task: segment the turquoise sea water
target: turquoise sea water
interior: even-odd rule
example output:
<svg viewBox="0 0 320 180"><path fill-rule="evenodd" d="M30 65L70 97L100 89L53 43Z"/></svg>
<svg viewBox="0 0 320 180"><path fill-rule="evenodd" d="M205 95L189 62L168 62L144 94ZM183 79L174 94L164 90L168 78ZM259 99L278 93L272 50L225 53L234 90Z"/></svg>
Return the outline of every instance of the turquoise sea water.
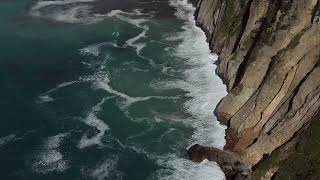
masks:
<svg viewBox="0 0 320 180"><path fill-rule="evenodd" d="M223 179L224 175L215 163L205 161L199 164L187 160L185 149L195 143L221 148L224 143L224 127L219 124L213 114L214 107L226 93L225 88L220 79L214 74L216 57L210 53L203 32L195 26L193 16L194 8L185 1L175 1L165 2L175 9L175 14L171 17L161 18L138 7L127 11L114 10L105 14L92 13L91 0L32 1L28 0L0 0L0 75L1 91L0 112L1 116L0 137L0 178L6 180L70 179L150 180L157 179L180 180L184 179L197 180Z"/></svg>

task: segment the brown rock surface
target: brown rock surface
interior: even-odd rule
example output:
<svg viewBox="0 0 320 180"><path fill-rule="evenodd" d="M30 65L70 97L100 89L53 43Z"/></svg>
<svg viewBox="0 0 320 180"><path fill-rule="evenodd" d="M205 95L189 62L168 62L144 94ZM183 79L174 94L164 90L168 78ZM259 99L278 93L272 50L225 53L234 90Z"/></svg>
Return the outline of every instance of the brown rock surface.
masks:
<svg viewBox="0 0 320 180"><path fill-rule="evenodd" d="M225 172L227 180L228 179L244 179L248 178L250 171L242 162L240 158L237 154L234 153L229 151L225 151L215 148L211 147L207 147L196 144L189 148L188 153L189 156L192 161L196 162L200 162L206 159L210 161L214 161L218 163L223 171Z"/></svg>
<svg viewBox="0 0 320 180"><path fill-rule="evenodd" d="M241 1L229 0L199 0L196 15L197 24L206 32L210 46L214 52L219 54L219 67L217 72L227 85L229 93L218 106L216 110L219 120L223 123L228 125L227 133L227 142L225 149L236 154L249 169L257 164L262 158L281 146L291 141L300 129L309 124L315 114L319 112L320 102L320 0L245 0Z"/></svg>

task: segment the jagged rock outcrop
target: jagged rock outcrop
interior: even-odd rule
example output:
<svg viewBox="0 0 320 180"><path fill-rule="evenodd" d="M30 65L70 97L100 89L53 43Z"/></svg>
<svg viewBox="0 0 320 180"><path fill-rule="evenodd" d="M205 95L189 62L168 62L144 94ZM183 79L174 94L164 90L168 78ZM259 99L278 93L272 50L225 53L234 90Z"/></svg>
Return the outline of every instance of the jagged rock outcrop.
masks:
<svg viewBox="0 0 320 180"><path fill-rule="evenodd" d="M228 126L226 133L227 142L225 149L237 154L249 169L254 166L273 151L291 141L296 134L312 120L315 114L319 112L320 100L320 0L199 0L196 15L197 24L206 32L211 49L219 55L219 63L217 72L225 82L229 92L216 109L216 113L220 121Z"/></svg>
<svg viewBox="0 0 320 180"><path fill-rule="evenodd" d="M196 144L189 148L188 153L189 156L192 161L197 162L201 162L206 159L210 161L214 161L218 163L223 171L225 172L227 180L228 179L247 179L251 171L247 166L245 166L238 155L234 153L227 150L222 150L212 147L208 147L202 146L198 144Z"/></svg>

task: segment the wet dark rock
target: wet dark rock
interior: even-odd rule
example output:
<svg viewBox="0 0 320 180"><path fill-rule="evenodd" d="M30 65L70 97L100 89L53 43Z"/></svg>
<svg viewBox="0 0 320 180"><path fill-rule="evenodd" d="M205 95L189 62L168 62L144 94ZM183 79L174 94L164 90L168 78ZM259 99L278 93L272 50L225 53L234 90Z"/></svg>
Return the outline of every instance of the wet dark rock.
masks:
<svg viewBox="0 0 320 180"><path fill-rule="evenodd" d="M206 159L210 161L213 161L217 163L225 174L227 179L235 179L239 180L244 179L249 179L250 169L249 169L242 163L240 157L235 154L231 152L222 150L215 148L211 147L207 147L197 144L195 145L194 145L188 149L188 155L191 160L195 162L201 162Z"/></svg>

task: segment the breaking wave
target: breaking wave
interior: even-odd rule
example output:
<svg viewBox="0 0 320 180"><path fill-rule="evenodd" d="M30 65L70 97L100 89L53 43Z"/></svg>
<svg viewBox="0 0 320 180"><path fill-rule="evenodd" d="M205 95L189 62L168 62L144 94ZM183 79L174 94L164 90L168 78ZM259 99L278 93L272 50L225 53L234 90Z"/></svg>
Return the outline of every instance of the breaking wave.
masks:
<svg viewBox="0 0 320 180"><path fill-rule="evenodd" d="M193 125L195 129L195 133L190 141L190 145L196 143L209 146L213 146L221 149L225 143L224 134L225 126L220 125L213 113L213 111L218 103L227 93L225 86L220 78L215 73L216 66L214 63L217 59L216 55L211 54L204 32L200 28L196 27L193 15L195 9L192 5L187 3L187 0L170 0L172 6L177 7L177 17L182 19L187 20L184 26L182 27L184 31L176 35L182 39L182 43L173 51L173 55L182 58L188 66L184 73L185 80L181 81L167 82L163 85L172 88L180 88L185 90L188 92L187 96L192 98L184 104L185 109L194 117Z"/></svg>
<svg viewBox="0 0 320 180"><path fill-rule="evenodd" d="M180 158L174 155L169 155L161 157L157 160L157 163L161 166L167 167L166 168L158 171L155 175L157 179L162 180L211 180L224 179L224 175L223 173L217 165L216 163L205 160L204 161L200 163L196 163L186 159Z"/></svg>
<svg viewBox="0 0 320 180"><path fill-rule="evenodd" d="M196 27L193 15L195 8L185 0L171 0L169 4L177 9L176 15L179 19L186 20L182 28L184 30L167 38L168 41L182 40L176 49L171 50L173 56L177 57L185 62L186 68L183 72L184 80L177 80L162 82L158 82L157 86L166 89L178 88L187 91L187 96L191 99L183 104L184 108L191 116L188 120L195 131L189 141L189 145L198 144L220 148L223 148L225 142L224 135L225 127L219 123L213 113L214 109L219 102L226 94L226 89L219 77L215 75L216 66L213 62L217 60L217 56L211 54L204 32L200 28ZM162 158L157 162L161 165L167 167L166 169L157 171L157 178L165 180L196 180L200 179L213 180L222 180L225 178L223 173L220 168L216 163L205 160L199 164L189 160L169 155Z"/></svg>

